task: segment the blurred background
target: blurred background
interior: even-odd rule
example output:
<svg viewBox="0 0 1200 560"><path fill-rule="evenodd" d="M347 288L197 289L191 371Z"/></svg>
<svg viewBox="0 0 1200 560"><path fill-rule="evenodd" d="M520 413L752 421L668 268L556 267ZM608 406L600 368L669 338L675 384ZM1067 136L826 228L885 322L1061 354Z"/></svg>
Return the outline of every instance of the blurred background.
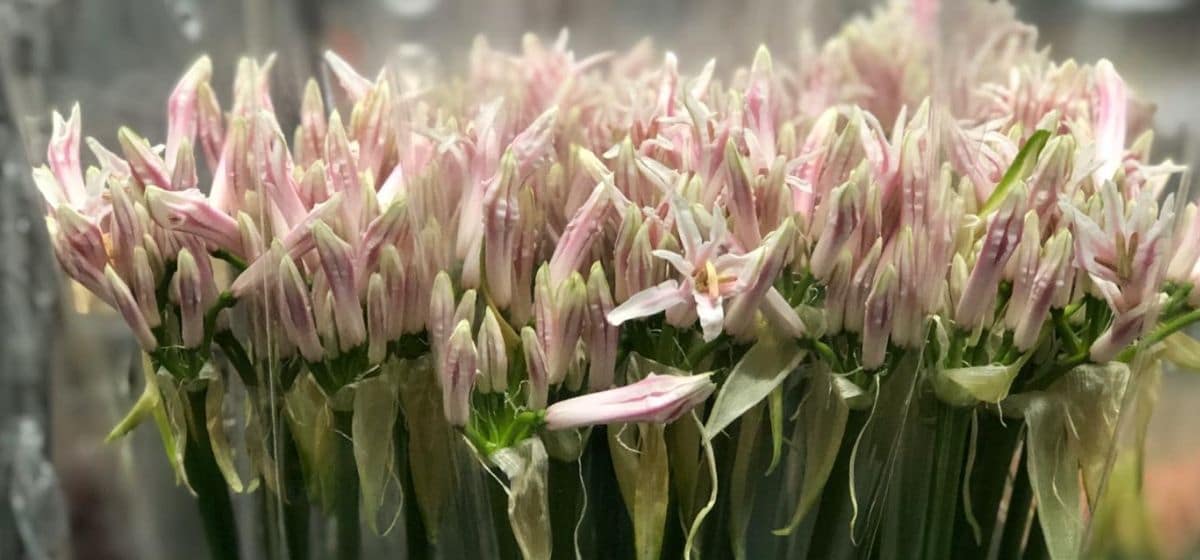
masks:
<svg viewBox="0 0 1200 560"><path fill-rule="evenodd" d="M624 50L644 38L679 54L684 70L693 70L715 56L720 70L747 63L760 42L789 57L805 29L819 42L850 16L876 4L865 1L762 0L744 3L721 0L509 0L482 2L463 0L295 0L0 0L0 559L51 558L162 558L171 550L199 550L201 537L189 495L174 482L152 430L137 430L127 442L105 446L101 440L141 390L137 347L118 318L71 289L58 273L42 226L40 204L29 177L30 165L43 164L52 108L66 112L75 101L83 107L84 133L112 146L119 126L128 125L153 137L165 128L165 101L179 74L202 52L213 56L215 90L228 93L237 56L279 53L272 80L276 103L285 126L299 105L296 97L310 75L329 84L319 58L326 47L336 51L367 75L386 63L417 72L451 72L462 67L474 36L483 33L494 46L516 50L525 31L549 38L568 27L573 49L581 56L608 49ZM1055 59L1110 59L1141 96L1157 103L1155 156L1195 166L1200 163L1200 0L1016 0L1018 16L1040 28L1040 44L1050 47ZM1200 435L1196 429L1200 375L1167 371L1151 429L1145 484L1154 527L1167 557L1200 557Z"/></svg>

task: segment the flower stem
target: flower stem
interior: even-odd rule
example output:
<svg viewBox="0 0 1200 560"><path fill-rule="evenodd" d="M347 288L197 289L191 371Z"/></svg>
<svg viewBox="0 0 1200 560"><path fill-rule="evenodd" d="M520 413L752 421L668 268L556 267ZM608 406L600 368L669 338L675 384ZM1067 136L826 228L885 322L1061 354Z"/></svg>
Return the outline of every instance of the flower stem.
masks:
<svg viewBox="0 0 1200 560"><path fill-rule="evenodd" d="M188 392L189 433L186 443L183 465L190 485L195 492L202 523L211 558L215 560L236 560L240 555L236 523L226 482L218 467L209 441L205 408L207 392L207 388Z"/></svg>
<svg viewBox="0 0 1200 560"><path fill-rule="evenodd" d="M336 460L337 497L334 511L336 527L336 559L341 560L357 560L361 554L361 540L359 520L359 484L353 452L353 445L350 435L352 431L352 411L334 411L337 438Z"/></svg>
<svg viewBox="0 0 1200 560"><path fill-rule="evenodd" d="M927 526L922 557L929 559L950 558L960 491L960 479L963 467L967 430L970 418L969 410L950 406L939 402L934 445L934 460Z"/></svg>

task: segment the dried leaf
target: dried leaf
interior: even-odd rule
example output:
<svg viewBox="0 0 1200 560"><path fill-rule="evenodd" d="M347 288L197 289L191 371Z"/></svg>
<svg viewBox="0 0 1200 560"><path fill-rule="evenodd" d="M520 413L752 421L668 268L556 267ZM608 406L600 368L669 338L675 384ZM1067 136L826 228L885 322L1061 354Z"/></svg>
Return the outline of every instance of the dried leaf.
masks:
<svg viewBox="0 0 1200 560"><path fill-rule="evenodd" d="M215 460L220 471L232 491L239 493L243 492L244 488L235 463L233 451L224 428L224 420L227 416L223 411L224 398L225 394L224 382L221 376L209 362L202 367L200 374L201 379L207 380L207 386L205 408L205 414L210 446Z"/></svg>
<svg viewBox="0 0 1200 560"><path fill-rule="evenodd" d="M659 559L665 525L669 490L669 466L663 425L642 423L637 424L613 424L608 426L609 444L617 479L634 527L636 557L641 560Z"/></svg>
<svg viewBox="0 0 1200 560"><path fill-rule="evenodd" d="M353 412L351 432L355 459L359 480L363 511L368 527L376 534L384 534L399 516L399 507L384 516L392 521L381 533L379 519L380 512L390 491L394 493L399 489L399 482L394 470L394 430L398 414L398 366L394 361L383 365L384 371L379 375L354 383Z"/></svg>
<svg viewBox="0 0 1200 560"><path fill-rule="evenodd" d="M491 460L505 473L509 480L507 513L513 532L524 558L540 560L551 558L552 543L547 490L548 470L548 456L541 440L536 436L522 441L513 448L502 449L492 454Z"/></svg>
<svg viewBox="0 0 1200 560"><path fill-rule="evenodd" d="M429 357L402 362L407 371L401 374L400 395L405 417L405 426L409 433L408 459L412 474L415 498L422 515L430 541L436 542L444 506L454 487L453 462L451 447L457 437L443 414L440 390Z"/></svg>

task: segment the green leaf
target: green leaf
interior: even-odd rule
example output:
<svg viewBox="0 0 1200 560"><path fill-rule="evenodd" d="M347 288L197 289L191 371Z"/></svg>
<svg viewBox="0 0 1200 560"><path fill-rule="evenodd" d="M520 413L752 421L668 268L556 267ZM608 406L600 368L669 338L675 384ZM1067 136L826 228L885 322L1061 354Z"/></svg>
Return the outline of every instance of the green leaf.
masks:
<svg viewBox="0 0 1200 560"><path fill-rule="evenodd" d="M116 425L105 438L105 444L110 443L123 437L143 422L146 417L155 415L162 405L162 401L152 366L148 355L143 354L144 389L139 398L124 417Z"/></svg>
<svg viewBox="0 0 1200 560"><path fill-rule="evenodd" d="M156 375L163 406L155 411L155 418L169 463L176 475L176 482L184 484L191 490L184 467L184 456L188 434L187 414L184 408L188 404L183 400L176 380L166 370L160 369Z"/></svg>
<svg viewBox="0 0 1200 560"><path fill-rule="evenodd" d="M704 430L704 437L710 441L730 424L753 406L760 402L786 378L800 363L807 352L794 343L781 341L773 337L764 337L748 350L741 360L735 365L719 391Z"/></svg>
<svg viewBox="0 0 1200 560"><path fill-rule="evenodd" d="M745 535L755 497L756 482L762 477L757 471L758 442L764 406L754 406L742 416L739 425L736 453L734 457L729 491L730 517L729 527L732 551L735 558L745 559Z"/></svg>
<svg viewBox="0 0 1200 560"><path fill-rule="evenodd" d="M766 475L772 473L777 466L782 454L782 449L783 439L782 435L783 429L783 386L779 385L769 395L768 403L769 405L769 416L772 439L772 453L771 460L766 470Z"/></svg>
<svg viewBox="0 0 1200 560"><path fill-rule="evenodd" d="M386 533L399 517L400 509L385 513L385 519L390 519L387 529L380 530L379 514L389 495L399 491L400 485L394 470L394 430L398 414L398 386L399 366L395 360L383 364L383 371L380 375L362 380L354 384L353 411L351 432L354 454L359 480L363 511L368 526L376 535Z"/></svg>
<svg viewBox="0 0 1200 560"><path fill-rule="evenodd" d="M1012 383L1025 361L1019 360L1012 365L994 364L946 369L933 372L933 386L939 398L949 404L956 406L973 406L976 402L999 403L1007 396Z"/></svg>
<svg viewBox="0 0 1200 560"><path fill-rule="evenodd" d="M816 366L809 378L808 389L797 411L793 444L803 448L803 473L798 502L788 525L773 532L778 535L788 535L801 523L821 494L836 460L845 430L849 412L849 408L835 381L837 377L825 366Z"/></svg>
<svg viewBox="0 0 1200 560"><path fill-rule="evenodd" d="M547 489L548 469L548 456L541 440L537 436L520 441L514 448L501 449L492 454L490 460L502 470L509 480L507 512L514 536L525 559L547 559L551 558L552 542Z"/></svg>
<svg viewBox="0 0 1200 560"><path fill-rule="evenodd" d="M232 449L224 427L224 419L229 416L223 413L223 408L225 391L223 378L210 363L206 363L201 367L200 376L202 380L207 380L207 388L205 402L205 414L210 446L219 470L233 492L240 493L244 491L244 487L236 467Z"/></svg>
<svg viewBox="0 0 1200 560"><path fill-rule="evenodd" d="M978 212L978 216L983 217L995 211L1001 204L1010 191L1018 182L1028 177L1035 167L1039 155L1050 136L1050 132L1045 130L1035 131L1017 154L997 185Z"/></svg>
<svg viewBox="0 0 1200 560"><path fill-rule="evenodd" d="M608 428L610 450L617 479L634 527L635 553L638 560L654 560L659 559L665 527L669 490L669 466L663 425L640 423L636 424L611 424Z"/></svg>

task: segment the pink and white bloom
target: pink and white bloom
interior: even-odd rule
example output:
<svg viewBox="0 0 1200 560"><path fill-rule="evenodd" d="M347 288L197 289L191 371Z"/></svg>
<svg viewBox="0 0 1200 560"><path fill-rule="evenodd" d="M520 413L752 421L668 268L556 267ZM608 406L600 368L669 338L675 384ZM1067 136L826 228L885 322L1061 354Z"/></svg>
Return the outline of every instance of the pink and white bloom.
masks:
<svg viewBox="0 0 1200 560"><path fill-rule="evenodd" d="M629 320L649 316L679 306L695 310L700 320L705 341L719 337L724 327L724 301L744 290L750 279L747 275L747 265L751 257L745 254L738 255L726 252L730 244L724 218L719 213L713 217L708 240L702 237L693 212L682 198L675 194L670 201L683 253L661 250L653 251L655 256L668 262L683 278L682 282L673 279L637 293L608 313L607 320L616 327Z"/></svg>

